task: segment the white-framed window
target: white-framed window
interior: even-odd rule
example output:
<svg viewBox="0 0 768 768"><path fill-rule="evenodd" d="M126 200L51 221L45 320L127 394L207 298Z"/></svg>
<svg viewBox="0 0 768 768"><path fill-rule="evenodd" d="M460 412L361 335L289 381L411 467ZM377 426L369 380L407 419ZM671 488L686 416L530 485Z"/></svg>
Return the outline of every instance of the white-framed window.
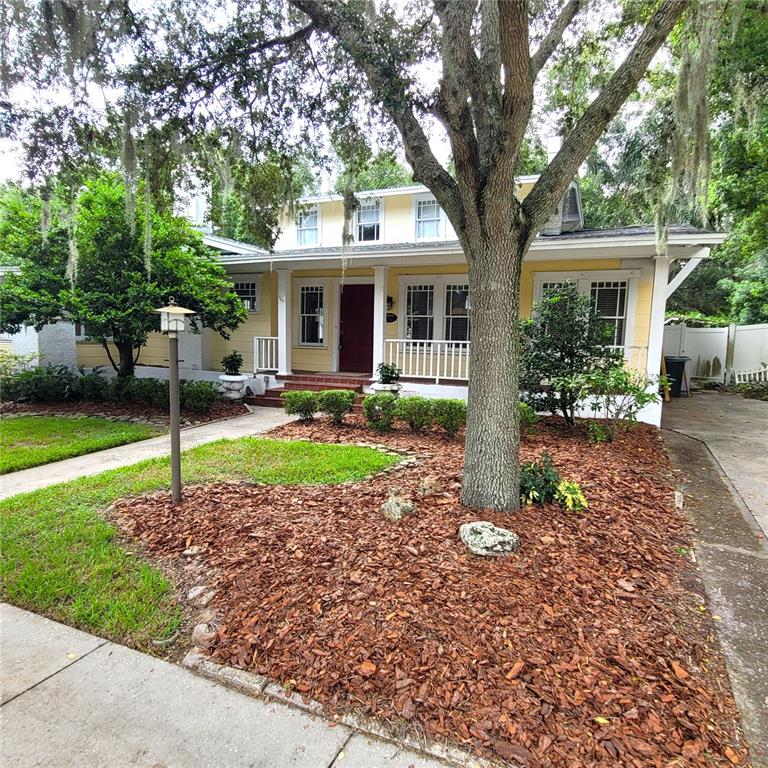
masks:
<svg viewBox="0 0 768 768"><path fill-rule="evenodd" d="M625 343L627 313L628 281L624 280L615 280L613 281L591 281L590 286L590 293L593 305L601 318L613 328L611 346L618 347L623 347Z"/></svg>
<svg viewBox="0 0 768 768"><path fill-rule="evenodd" d="M471 308L468 283L450 283L445 286L445 318L444 339L455 341L470 341L470 312Z"/></svg>
<svg viewBox="0 0 768 768"><path fill-rule="evenodd" d="M326 285L322 283L309 283L298 285L298 344L302 346L325 346L325 305Z"/></svg>
<svg viewBox="0 0 768 768"><path fill-rule="evenodd" d="M377 199L361 200L356 212L356 242L372 242L380 240L381 230L381 213L382 207L381 200Z"/></svg>
<svg viewBox="0 0 768 768"><path fill-rule="evenodd" d="M233 284L233 290L242 301L246 309L250 312L260 312L260 279L250 279L248 280L236 280Z"/></svg>
<svg viewBox="0 0 768 768"><path fill-rule="evenodd" d="M416 198L416 208L415 212L416 220L416 240L431 239L437 239L441 237L442 212L434 197Z"/></svg>
<svg viewBox="0 0 768 768"><path fill-rule="evenodd" d="M299 211L296 221L297 233L297 242L299 246L310 246L319 244L319 222L320 216L318 203L307 207Z"/></svg>
<svg viewBox="0 0 768 768"><path fill-rule="evenodd" d="M435 312L435 286L431 284L409 284L406 288L405 337L414 340L431 340L434 334Z"/></svg>

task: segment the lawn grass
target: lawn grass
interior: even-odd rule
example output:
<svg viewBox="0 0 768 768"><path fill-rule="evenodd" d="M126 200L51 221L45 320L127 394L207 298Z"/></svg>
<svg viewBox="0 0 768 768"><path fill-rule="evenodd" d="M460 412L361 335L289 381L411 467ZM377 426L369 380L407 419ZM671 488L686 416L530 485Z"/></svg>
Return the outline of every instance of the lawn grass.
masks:
<svg viewBox="0 0 768 768"><path fill-rule="evenodd" d="M117 421L98 417L34 416L9 416L0 420L0 474L4 474L157 436L162 430L151 425Z"/></svg>
<svg viewBox="0 0 768 768"><path fill-rule="evenodd" d="M167 458L150 460L24 494L0 501L0 595L12 603L116 641L151 650L151 640L170 637L180 625L181 613L176 601L174 583L163 573L123 547L116 530L100 514L118 498L170 487L169 462ZM227 480L287 484L334 483L362 478L392 465L398 458L364 447L246 438L233 441L219 441L194 448L182 455L182 472L185 483L200 483Z"/></svg>

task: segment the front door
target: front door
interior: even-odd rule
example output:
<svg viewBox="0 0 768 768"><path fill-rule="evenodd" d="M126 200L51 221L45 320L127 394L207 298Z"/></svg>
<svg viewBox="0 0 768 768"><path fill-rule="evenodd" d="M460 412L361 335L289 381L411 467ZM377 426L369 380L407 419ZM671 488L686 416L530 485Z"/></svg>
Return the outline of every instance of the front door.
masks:
<svg viewBox="0 0 768 768"><path fill-rule="evenodd" d="M341 289L339 343L339 372L359 372L370 373L372 368L373 346L373 315L374 287L370 284L345 284Z"/></svg>

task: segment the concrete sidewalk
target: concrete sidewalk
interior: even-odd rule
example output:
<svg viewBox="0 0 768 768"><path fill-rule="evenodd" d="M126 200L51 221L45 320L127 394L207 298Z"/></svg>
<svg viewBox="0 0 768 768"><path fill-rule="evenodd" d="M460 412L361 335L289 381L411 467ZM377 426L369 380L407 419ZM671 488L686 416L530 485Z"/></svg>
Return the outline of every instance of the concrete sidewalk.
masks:
<svg viewBox="0 0 768 768"><path fill-rule="evenodd" d="M0 499L84 476L97 474L103 471L133 464L145 459L170 455L170 439L169 434L129 444L8 474L0 477ZM259 434L292 420L294 417L287 416L281 408L254 408L250 414L188 428L181 430L181 446L183 450L220 439L234 439Z"/></svg>
<svg viewBox="0 0 768 768"><path fill-rule="evenodd" d="M60 767L99 768L138 766L149 768L200 768L205 765L220 768L445 768L446 763L365 735L283 703L254 698L206 680L187 670L5 604L0 604L0 752L4 768Z"/></svg>

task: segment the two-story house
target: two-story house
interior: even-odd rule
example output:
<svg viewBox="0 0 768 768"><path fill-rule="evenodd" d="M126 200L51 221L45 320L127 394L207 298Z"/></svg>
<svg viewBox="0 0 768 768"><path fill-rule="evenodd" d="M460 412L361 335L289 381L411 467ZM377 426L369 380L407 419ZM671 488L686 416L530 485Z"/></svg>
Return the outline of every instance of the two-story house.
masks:
<svg viewBox="0 0 768 768"><path fill-rule="evenodd" d="M352 226L353 243L343 246L343 203L340 195L322 195L300 199L295 218L287 219L273 252L207 235L206 242L220 251L220 257L250 314L228 341L210 332L187 342L194 347L186 356L200 369L214 371L225 352L237 348L245 357L245 368L268 387L260 402L277 405L282 387L354 386L365 389L380 362L392 362L401 368L405 392L464 397L471 369L472 309L465 258L449 221L426 187L412 186L360 192ZM628 365L655 376L659 373L666 299L713 246L723 241L724 235L684 226L670 228L667 257L657 257L653 227L639 226L608 230L584 230L579 188L574 181L561 204L531 247L522 266L521 313L526 315L547 286L572 279L592 299L601 315L613 326L613 344L623 350ZM163 343L152 339L141 359L142 364L162 365ZM519 178L517 194L524 198L537 177ZM687 266L669 282L670 263L686 260ZM83 343L79 364L96 364ZM645 419L658 424L660 408L648 411Z"/></svg>

